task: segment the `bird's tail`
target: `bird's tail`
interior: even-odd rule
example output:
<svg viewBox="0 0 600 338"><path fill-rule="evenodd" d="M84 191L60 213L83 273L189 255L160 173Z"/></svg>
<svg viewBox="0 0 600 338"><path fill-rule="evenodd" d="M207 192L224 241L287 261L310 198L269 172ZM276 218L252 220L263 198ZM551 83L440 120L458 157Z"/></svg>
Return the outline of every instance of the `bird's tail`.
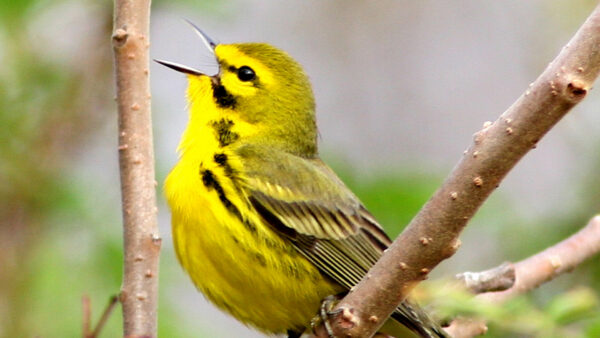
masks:
<svg viewBox="0 0 600 338"><path fill-rule="evenodd" d="M425 338L444 338L449 337L448 335L439 324L428 315L422 308L408 300L405 300L391 316L392 319L400 323L418 336ZM399 334L398 337L405 337L407 334Z"/></svg>

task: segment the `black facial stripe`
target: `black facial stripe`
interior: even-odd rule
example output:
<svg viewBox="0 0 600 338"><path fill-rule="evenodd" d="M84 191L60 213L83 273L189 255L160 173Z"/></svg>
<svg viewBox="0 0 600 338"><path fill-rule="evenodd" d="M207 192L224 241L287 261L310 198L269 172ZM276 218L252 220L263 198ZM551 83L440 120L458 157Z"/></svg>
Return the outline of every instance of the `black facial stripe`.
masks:
<svg viewBox="0 0 600 338"><path fill-rule="evenodd" d="M213 80L212 85L213 93L213 97L219 107L224 108L229 108L234 109L237 103L235 97L229 93L223 85L219 81L215 82Z"/></svg>

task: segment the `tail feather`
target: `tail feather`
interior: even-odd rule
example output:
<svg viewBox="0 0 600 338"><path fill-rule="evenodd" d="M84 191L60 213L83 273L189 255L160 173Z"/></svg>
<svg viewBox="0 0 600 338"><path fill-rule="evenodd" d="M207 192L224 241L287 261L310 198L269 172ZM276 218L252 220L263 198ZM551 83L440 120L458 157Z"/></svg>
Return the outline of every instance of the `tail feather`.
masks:
<svg viewBox="0 0 600 338"><path fill-rule="evenodd" d="M406 299L391 316L395 320L403 325L421 337L426 338L445 338L449 337L448 335L439 324L435 321L421 308L416 304L413 303Z"/></svg>

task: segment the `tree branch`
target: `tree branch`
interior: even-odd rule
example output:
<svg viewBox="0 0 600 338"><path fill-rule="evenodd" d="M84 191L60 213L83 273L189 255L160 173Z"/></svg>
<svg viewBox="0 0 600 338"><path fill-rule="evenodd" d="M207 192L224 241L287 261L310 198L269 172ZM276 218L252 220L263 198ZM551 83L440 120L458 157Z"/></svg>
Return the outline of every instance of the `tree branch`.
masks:
<svg viewBox="0 0 600 338"><path fill-rule="evenodd" d="M92 332L91 329L91 302L89 296L85 295L82 298L82 310L83 314L82 327L82 338L89 338L90 333Z"/></svg>
<svg viewBox="0 0 600 338"><path fill-rule="evenodd" d="M430 271L443 260L453 255L460 245L459 235L469 220L510 170L571 108L585 97L600 69L600 7L597 7L571 40L562 50L558 56L516 102L493 123L486 123L483 129L474 135L474 141L442 186L426 204L363 280L338 305L339 313L353 314L352 326L338 314L332 321L334 333L340 337L370 337L385 321L373 321L368 318L387 318L417 283L426 278Z"/></svg>
<svg viewBox="0 0 600 338"><path fill-rule="evenodd" d="M505 262L499 266L491 269L479 272L465 272L457 275L456 278L463 283L465 288L471 292L477 294L486 292L507 290L513 286L515 282L515 269L512 263Z"/></svg>
<svg viewBox="0 0 600 338"><path fill-rule="evenodd" d="M546 282L550 281L559 275L572 270L584 261L600 252L600 215L592 218L586 226L568 238L553 246L539 253L524 260L514 264L516 277L516 281L513 287L504 291L483 293L477 296L477 298L491 302L503 302L517 295L531 290Z"/></svg>
<svg viewBox="0 0 600 338"><path fill-rule="evenodd" d="M158 266L161 240L158 232L153 149L150 106L149 67L148 49L149 45L149 26L150 0L115 0L113 37L116 77L117 99L119 118L119 151L123 212L124 242L124 272L120 298L123 307L124 335L128 337L155 337L157 324L158 278Z"/></svg>
<svg viewBox="0 0 600 338"><path fill-rule="evenodd" d="M559 275L571 271L580 264L600 252L600 216L594 216L585 227L561 242L533 256L512 265L516 276L516 281L512 287L504 291L483 293L476 296L479 300L496 303L502 303L518 295L529 291L553 279ZM458 318L445 329L451 336L457 338L472 337L484 333L485 324L484 320Z"/></svg>

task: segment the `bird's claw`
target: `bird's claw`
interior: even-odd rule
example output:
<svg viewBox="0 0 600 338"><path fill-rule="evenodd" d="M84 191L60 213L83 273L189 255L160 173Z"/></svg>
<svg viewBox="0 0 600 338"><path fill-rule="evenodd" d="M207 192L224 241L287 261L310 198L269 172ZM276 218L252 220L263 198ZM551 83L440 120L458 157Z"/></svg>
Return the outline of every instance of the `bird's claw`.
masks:
<svg viewBox="0 0 600 338"><path fill-rule="evenodd" d="M340 299L339 297L334 295L330 295L323 300L320 307L319 315L315 316L311 321L311 327L314 333L316 333L316 329L322 324L323 324L329 338L335 338L329 319L333 316L339 314L343 310L337 309L338 310L333 310L339 301Z"/></svg>

